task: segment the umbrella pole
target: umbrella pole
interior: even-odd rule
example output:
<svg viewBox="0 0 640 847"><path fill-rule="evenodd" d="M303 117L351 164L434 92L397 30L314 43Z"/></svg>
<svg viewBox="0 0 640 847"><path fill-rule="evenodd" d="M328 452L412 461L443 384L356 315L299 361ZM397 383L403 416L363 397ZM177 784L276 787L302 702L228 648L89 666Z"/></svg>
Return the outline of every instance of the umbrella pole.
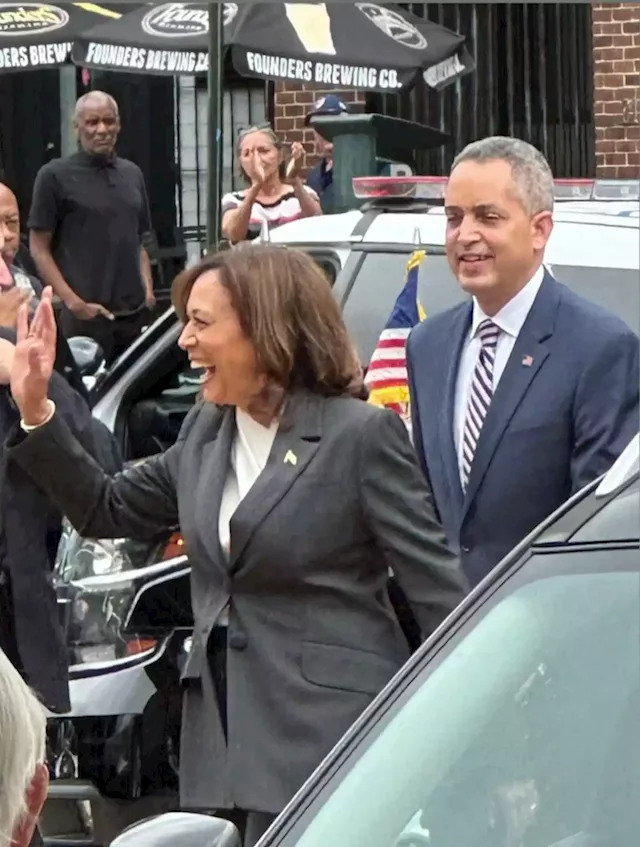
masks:
<svg viewBox="0 0 640 847"><path fill-rule="evenodd" d="M215 250L220 239L220 212L222 169L222 157L223 61L223 3L209 4L209 52L208 89L208 133L207 156L207 248Z"/></svg>

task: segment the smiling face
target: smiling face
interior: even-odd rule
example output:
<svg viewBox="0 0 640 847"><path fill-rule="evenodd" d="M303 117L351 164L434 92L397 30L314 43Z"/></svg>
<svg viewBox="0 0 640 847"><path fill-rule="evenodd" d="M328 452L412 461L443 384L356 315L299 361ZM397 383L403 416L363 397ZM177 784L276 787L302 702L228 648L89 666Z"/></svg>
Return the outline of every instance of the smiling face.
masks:
<svg viewBox="0 0 640 847"><path fill-rule="evenodd" d="M257 157L264 171L266 182L277 176L281 158L280 151L277 147L271 134L267 132L258 130L246 134L239 142L239 157L242 170L252 182L255 178L255 162Z"/></svg>
<svg viewBox="0 0 640 847"><path fill-rule="evenodd" d="M462 288L477 298L486 314L494 314L520 290L532 277L542 261L544 250L553 226L550 212L530 213L524 206L509 163L503 160L476 161L464 160L454 168L448 182L445 195L445 210L447 219L446 248L449 263Z"/></svg>
<svg viewBox="0 0 640 847"><path fill-rule="evenodd" d="M237 314L232 305L230 294L220 280L219 270L208 270L197 279L190 292L187 304L187 320L178 343L188 353L192 366L205 368L205 374L202 388L204 399L215 404L235 406L245 410L250 408L254 400L264 388L266 382L259 369L255 350L251 342L244 334Z"/></svg>

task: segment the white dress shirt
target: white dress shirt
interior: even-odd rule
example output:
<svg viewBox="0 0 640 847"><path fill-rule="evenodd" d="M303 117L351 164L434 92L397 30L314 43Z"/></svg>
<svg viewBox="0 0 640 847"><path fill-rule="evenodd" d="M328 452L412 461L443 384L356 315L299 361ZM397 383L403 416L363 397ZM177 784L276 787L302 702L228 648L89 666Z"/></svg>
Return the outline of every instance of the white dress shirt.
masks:
<svg viewBox="0 0 640 847"><path fill-rule="evenodd" d="M500 329L496 350L493 371L493 386L494 392L503 373L518 336L523 326L540 288L546 270L542 265L527 284L493 317L486 316L474 297L472 324L460 358L456 387L454 415L454 435L461 482L463 478L462 467L462 450L465 422L470 390L477 361L482 346L476 335L478 328L483 321L489 319Z"/></svg>
<svg viewBox="0 0 640 847"><path fill-rule="evenodd" d="M265 467L280 423L276 418L269 427L263 426L247 413L236 408L236 435L231 449L230 466L223 491L218 523L219 539L224 553L228 558L230 551L230 522L238 506L255 483ZM228 624L228 613L225 609L216 625L223 626Z"/></svg>

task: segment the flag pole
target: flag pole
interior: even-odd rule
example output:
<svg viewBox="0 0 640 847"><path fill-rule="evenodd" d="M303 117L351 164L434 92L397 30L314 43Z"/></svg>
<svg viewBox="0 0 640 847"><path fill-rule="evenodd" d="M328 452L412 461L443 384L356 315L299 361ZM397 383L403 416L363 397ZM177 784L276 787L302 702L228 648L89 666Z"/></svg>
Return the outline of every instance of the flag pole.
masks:
<svg viewBox="0 0 640 847"><path fill-rule="evenodd" d="M223 3L209 3L209 49L208 92L207 195L207 251L215 250L220 238L220 212L222 167L223 73Z"/></svg>

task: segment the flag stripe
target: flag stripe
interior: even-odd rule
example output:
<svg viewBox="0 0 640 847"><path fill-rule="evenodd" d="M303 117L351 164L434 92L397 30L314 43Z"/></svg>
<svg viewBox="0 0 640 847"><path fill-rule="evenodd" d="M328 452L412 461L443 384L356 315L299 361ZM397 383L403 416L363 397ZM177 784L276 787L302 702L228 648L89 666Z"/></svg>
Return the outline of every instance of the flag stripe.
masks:
<svg viewBox="0 0 640 847"><path fill-rule="evenodd" d="M407 260L404 285L397 298L386 325L380 336L370 360L365 382L369 390L369 403L390 409L397 413L410 425L408 377L406 363L406 345L410 330L426 316L418 297L418 270L426 255L425 251L415 251Z"/></svg>

